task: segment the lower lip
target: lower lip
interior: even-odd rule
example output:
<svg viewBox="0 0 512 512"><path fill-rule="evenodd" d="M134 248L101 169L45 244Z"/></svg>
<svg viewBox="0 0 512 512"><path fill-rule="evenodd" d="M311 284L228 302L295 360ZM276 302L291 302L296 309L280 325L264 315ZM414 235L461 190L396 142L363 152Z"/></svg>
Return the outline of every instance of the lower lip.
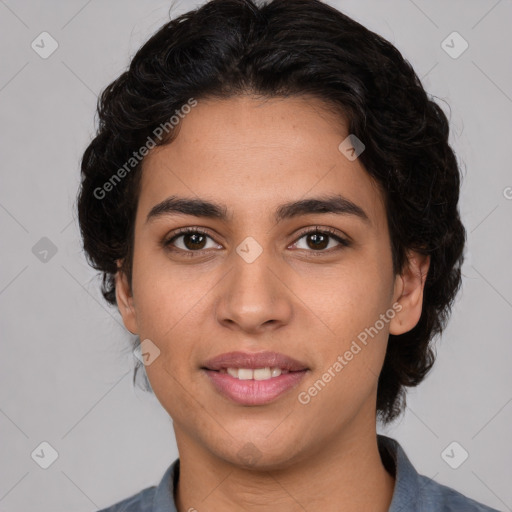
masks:
<svg viewBox="0 0 512 512"><path fill-rule="evenodd" d="M265 380L239 380L226 373L221 373L217 371L202 369L208 376L218 392L236 403L243 405L261 405L269 403L287 391L297 386L308 370L292 372Z"/></svg>

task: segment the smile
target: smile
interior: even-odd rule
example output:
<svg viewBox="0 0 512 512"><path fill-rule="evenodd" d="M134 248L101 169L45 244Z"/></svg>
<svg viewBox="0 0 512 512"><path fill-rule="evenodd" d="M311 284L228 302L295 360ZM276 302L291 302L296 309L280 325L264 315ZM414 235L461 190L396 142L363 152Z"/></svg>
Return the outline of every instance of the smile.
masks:
<svg viewBox="0 0 512 512"><path fill-rule="evenodd" d="M282 374L288 373L288 370L277 367L266 367L264 368L251 369L247 368L223 368L218 371L221 373L227 373L231 376L240 380L266 380L280 376Z"/></svg>

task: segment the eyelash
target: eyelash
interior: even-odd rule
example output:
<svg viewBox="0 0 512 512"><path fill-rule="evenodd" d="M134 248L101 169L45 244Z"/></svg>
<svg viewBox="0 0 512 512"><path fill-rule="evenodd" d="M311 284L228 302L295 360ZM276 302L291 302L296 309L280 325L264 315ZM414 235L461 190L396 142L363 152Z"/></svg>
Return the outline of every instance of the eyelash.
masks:
<svg viewBox="0 0 512 512"><path fill-rule="evenodd" d="M181 236L188 234L200 234L212 239L208 232L199 227L187 227L185 228L181 228L172 234L172 236L163 240L162 245L165 249L174 252L180 252L188 257L195 257L195 253L200 253L205 250L207 251L210 249L196 250L186 250L172 247L172 243ZM299 234L294 244L304 237L309 234L316 233L329 236L339 242L342 247L334 248L334 250L340 250L351 245L351 242L337 234L335 230L331 228L320 229L317 225L317 227L303 231ZM321 255L324 253L331 253L332 249L324 249L316 251L312 250L306 250L310 252L316 255Z"/></svg>

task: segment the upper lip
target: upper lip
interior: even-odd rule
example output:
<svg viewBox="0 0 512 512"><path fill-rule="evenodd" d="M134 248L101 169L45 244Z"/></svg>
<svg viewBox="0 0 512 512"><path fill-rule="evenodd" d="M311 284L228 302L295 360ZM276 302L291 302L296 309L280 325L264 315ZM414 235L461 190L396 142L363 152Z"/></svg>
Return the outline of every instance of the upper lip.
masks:
<svg viewBox="0 0 512 512"><path fill-rule="evenodd" d="M242 368L253 369L269 367L271 368L276 367L292 371L299 371L306 370L307 366L296 360L283 354L275 352L261 352L255 353L236 351L222 354L210 359L204 363L203 368L217 371L221 369L234 368Z"/></svg>

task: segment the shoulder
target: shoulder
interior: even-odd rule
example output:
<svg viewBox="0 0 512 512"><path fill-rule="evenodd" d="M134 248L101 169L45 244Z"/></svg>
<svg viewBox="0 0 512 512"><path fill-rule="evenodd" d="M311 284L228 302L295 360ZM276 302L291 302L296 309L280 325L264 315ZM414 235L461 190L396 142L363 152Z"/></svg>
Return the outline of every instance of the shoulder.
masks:
<svg viewBox="0 0 512 512"><path fill-rule="evenodd" d="M421 489L422 502L428 511L433 510L447 512L500 512L495 509L478 502L447 486L434 481L423 475L418 475L419 484Z"/></svg>
<svg viewBox="0 0 512 512"><path fill-rule="evenodd" d="M133 495L106 508L101 509L97 512L176 512L176 507L173 496L175 486L179 476L179 467L180 461L178 457L167 469L157 486L148 487Z"/></svg>
<svg viewBox="0 0 512 512"><path fill-rule="evenodd" d="M395 486L389 512L398 512L407 510L409 512L499 512L499 511L474 500L453 489L417 472L401 446L396 440L382 435L378 435L378 445L384 465L389 472L395 474Z"/></svg>
<svg viewBox="0 0 512 512"><path fill-rule="evenodd" d="M132 496L103 509L102 509L97 512L151 512L156 488L157 487L153 486L147 488Z"/></svg>

